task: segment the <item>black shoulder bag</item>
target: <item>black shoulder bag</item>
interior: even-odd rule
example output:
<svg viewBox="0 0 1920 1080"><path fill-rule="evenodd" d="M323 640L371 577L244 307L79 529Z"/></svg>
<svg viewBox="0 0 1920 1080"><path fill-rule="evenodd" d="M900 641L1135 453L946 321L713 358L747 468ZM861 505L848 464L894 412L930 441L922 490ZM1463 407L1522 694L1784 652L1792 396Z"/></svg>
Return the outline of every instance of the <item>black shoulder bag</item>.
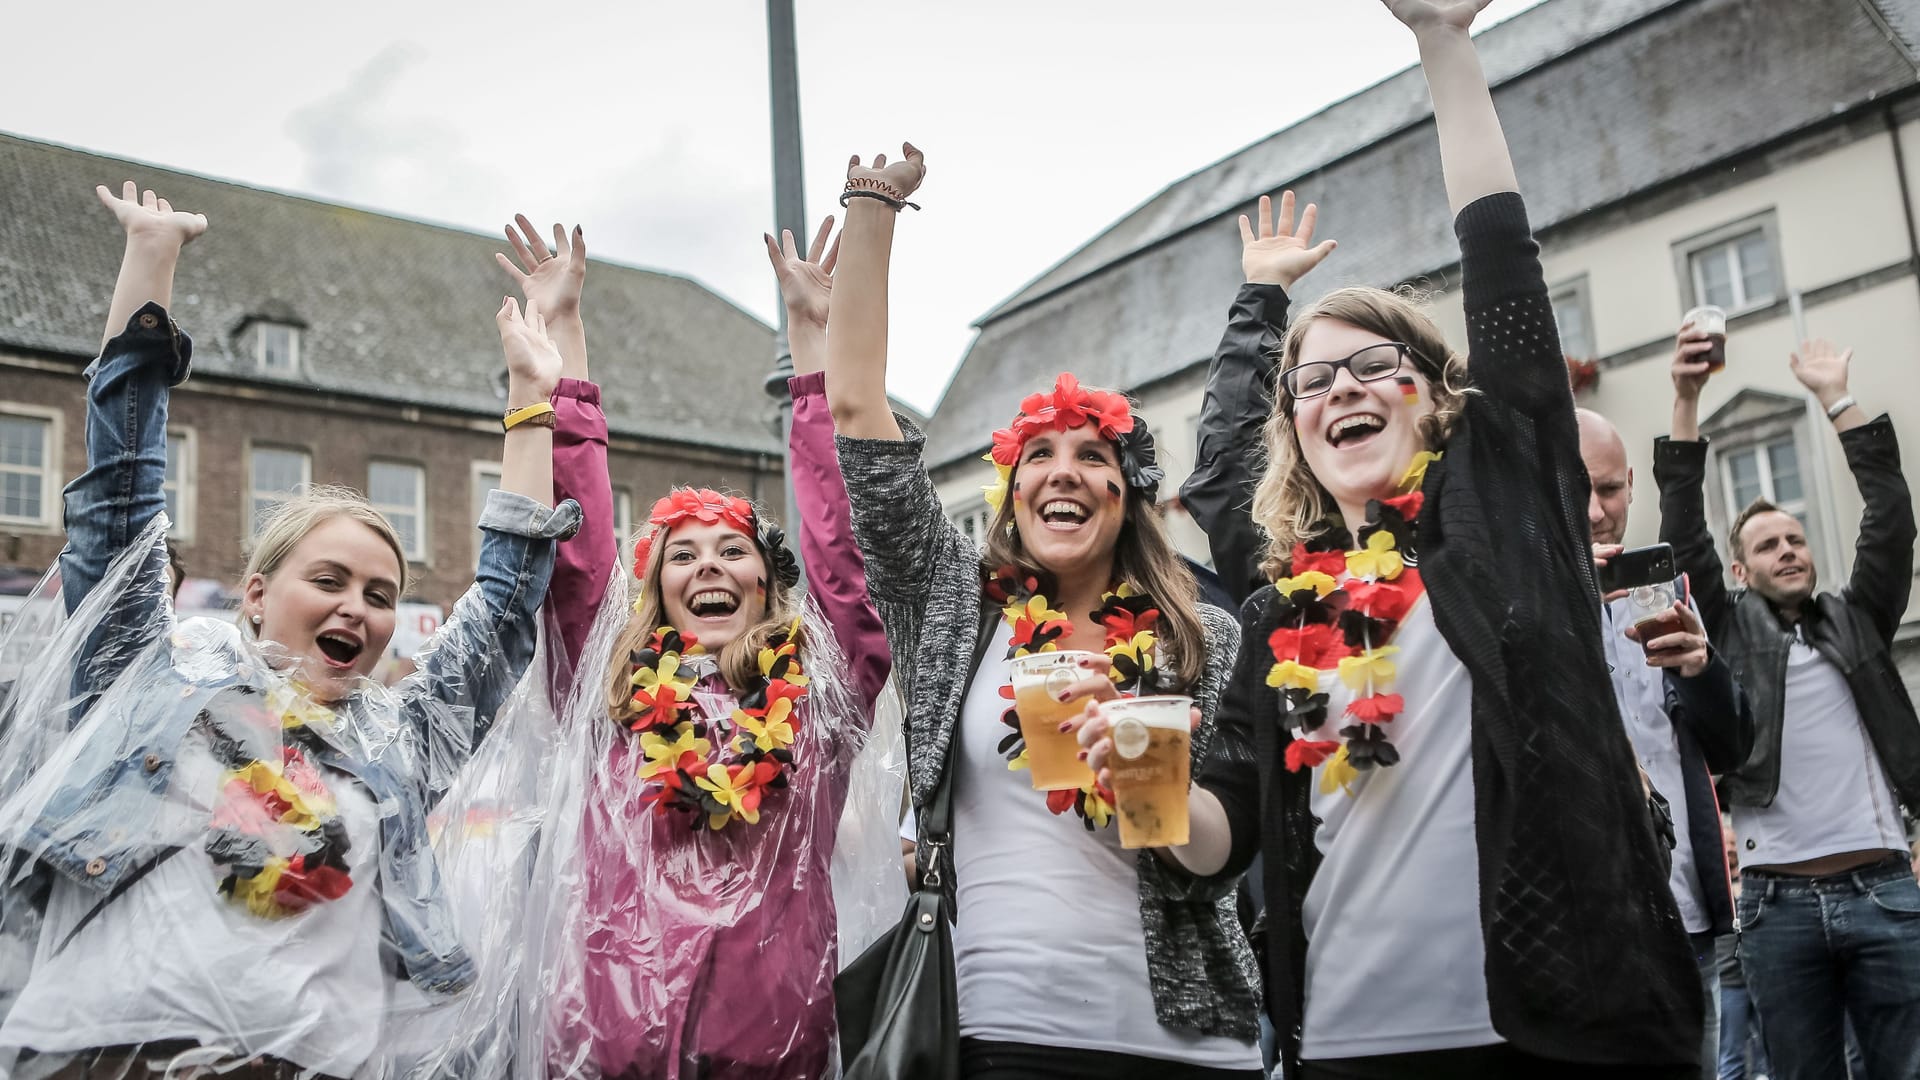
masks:
<svg viewBox="0 0 1920 1080"><path fill-rule="evenodd" d="M834 989L844 1080L957 1080L960 1075L957 993L951 919L944 896L944 879L951 865L951 801L964 715L956 717L940 780L920 821L922 840L916 852L920 878L899 923L852 962L835 978ZM993 637L992 610L984 612L973 657L959 696L963 710L977 670Z"/></svg>

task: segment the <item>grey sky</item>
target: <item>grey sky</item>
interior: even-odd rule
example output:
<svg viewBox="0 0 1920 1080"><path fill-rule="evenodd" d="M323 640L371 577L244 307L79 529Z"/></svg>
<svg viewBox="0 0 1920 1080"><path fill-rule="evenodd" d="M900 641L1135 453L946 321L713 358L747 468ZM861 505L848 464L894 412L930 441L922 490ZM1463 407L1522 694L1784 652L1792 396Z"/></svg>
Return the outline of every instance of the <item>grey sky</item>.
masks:
<svg viewBox="0 0 1920 1080"><path fill-rule="evenodd" d="M90 4L18 4L9 14L10 61L0 69L0 130L488 232L522 209L537 221L581 221L594 255L690 275L770 321L777 301L759 237L771 218L763 4L751 1L598 3L552 0L535 8L489 0L341 0L319 9L201 0L159 6L107 0ZM927 150L930 178L896 241L891 389L920 407L932 407L971 338L971 321L1164 185L1415 61L1412 41L1376 0L1047 0L872 4L797 0L809 211L815 221L834 206L848 154L896 153L903 137ZM1539 0L1494 0L1481 24L1509 17ZM1322 235L1339 238L1337 198L1302 192L1329 202Z"/></svg>

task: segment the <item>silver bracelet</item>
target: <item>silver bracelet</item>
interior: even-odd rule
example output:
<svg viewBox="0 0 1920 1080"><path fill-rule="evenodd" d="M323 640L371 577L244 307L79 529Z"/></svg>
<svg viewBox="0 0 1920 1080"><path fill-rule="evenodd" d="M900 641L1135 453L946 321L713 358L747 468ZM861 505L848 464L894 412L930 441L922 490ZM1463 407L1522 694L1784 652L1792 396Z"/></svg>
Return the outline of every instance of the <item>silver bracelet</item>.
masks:
<svg viewBox="0 0 1920 1080"><path fill-rule="evenodd" d="M1843 397L1826 410L1826 415L1830 421L1834 420L1847 409L1856 405L1856 400L1853 396L1849 395Z"/></svg>

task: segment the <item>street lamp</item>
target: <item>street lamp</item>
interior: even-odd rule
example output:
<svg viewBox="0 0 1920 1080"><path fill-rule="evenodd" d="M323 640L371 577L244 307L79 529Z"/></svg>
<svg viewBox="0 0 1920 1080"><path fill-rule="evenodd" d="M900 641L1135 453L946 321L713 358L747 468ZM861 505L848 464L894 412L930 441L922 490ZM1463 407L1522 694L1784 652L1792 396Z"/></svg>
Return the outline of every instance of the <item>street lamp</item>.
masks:
<svg viewBox="0 0 1920 1080"><path fill-rule="evenodd" d="M807 235L804 196L793 0L767 0L775 235L789 229L801 244ZM798 530L800 526L794 508L792 460L784 452L792 419L792 404L786 382L794 372L788 339L785 303L776 304L778 314L774 366L765 383L766 392L778 401L783 464L785 515L795 532L794 553L799 558Z"/></svg>

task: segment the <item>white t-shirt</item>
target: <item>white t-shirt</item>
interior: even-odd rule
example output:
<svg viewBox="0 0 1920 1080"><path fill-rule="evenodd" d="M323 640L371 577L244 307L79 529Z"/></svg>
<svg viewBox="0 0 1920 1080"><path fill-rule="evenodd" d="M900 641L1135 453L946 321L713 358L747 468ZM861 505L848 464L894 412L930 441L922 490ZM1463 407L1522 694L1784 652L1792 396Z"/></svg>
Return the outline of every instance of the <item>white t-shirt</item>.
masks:
<svg viewBox="0 0 1920 1080"><path fill-rule="evenodd" d="M1076 814L1053 815L1025 771L1011 771L997 746L1010 730L1000 719L1010 702L999 693L1009 680L1006 653L1010 632L1003 622L989 645L960 716L954 799L954 855L959 892L955 939L961 1035L988 1040L1115 1052L1221 1068L1259 1069L1261 1056L1251 1042L1193 1034L1161 1025L1154 1016L1139 907L1136 853L1120 848L1116 826L1089 833Z"/></svg>
<svg viewBox="0 0 1920 1080"><path fill-rule="evenodd" d="M1302 1058L1320 1060L1489 1045L1503 1041L1492 1025L1487 999L1484 941L1480 922L1471 753L1471 679L1440 634L1423 595L1403 621L1391 644L1399 646L1392 692L1402 694L1407 710L1385 726L1401 757L1399 764L1359 773L1351 797L1339 789L1320 795L1316 767L1311 811L1322 821L1315 840L1324 857L1305 898L1302 915L1308 941ZM1355 696L1331 669L1321 675L1321 690L1329 694L1329 721L1314 737L1336 739L1346 706Z"/></svg>
<svg viewBox="0 0 1920 1080"><path fill-rule="evenodd" d="M378 827L374 802L356 783L334 774L326 774L351 845L346 858L353 885L345 895L287 918L260 918L216 891L223 873L196 843L163 862L109 904L56 956L53 952L99 896L61 877L55 880L35 965L26 987L0 1030L0 1047L57 1052L167 1040L190 1040L231 1049L233 1057L271 1056L331 1075L350 1076L371 1053L379 1036L388 983L379 955ZM189 797L209 812L221 769L192 736L179 757L168 798Z"/></svg>
<svg viewBox="0 0 1920 1080"><path fill-rule="evenodd" d="M1892 786L1863 726L1853 695L1841 670L1801 639L1798 627L1788 653L1780 753L1780 777L1776 795L1770 807L1734 806L1734 824L1743 866L1783 865L1845 852L1879 849L1905 851L1905 836Z"/></svg>
<svg viewBox="0 0 1920 1080"><path fill-rule="evenodd" d="M1688 933L1706 932L1712 927L1691 844L1684 774L1676 733L1665 710L1665 669L1650 666L1640 645L1623 636L1632 619L1626 597L1606 606L1603 633L1615 694L1636 756L1656 789L1669 803L1676 837L1669 884Z"/></svg>

